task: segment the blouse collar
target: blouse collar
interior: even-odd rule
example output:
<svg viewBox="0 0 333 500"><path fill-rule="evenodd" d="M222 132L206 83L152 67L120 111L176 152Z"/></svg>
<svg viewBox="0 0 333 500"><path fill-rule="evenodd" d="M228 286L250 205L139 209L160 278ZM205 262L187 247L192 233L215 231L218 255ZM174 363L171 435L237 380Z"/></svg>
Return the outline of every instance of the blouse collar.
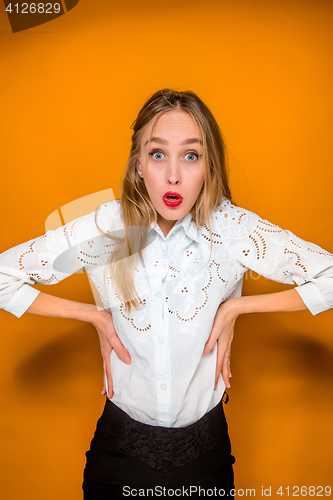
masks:
<svg viewBox="0 0 333 500"><path fill-rule="evenodd" d="M153 229L165 240L171 237L171 235L178 231L182 228L187 236L193 240L199 243L199 238L200 230L193 220L192 221L192 216L190 212L183 217L183 218L178 220L165 238L164 234L156 222L152 222L151 227Z"/></svg>

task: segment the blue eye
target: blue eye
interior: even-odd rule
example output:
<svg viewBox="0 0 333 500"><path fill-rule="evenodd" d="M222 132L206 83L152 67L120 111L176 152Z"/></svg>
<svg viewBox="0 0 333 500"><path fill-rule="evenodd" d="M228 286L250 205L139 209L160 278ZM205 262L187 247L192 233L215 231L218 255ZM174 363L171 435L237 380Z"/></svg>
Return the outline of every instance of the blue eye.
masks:
<svg viewBox="0 0 333 500"><path fill-rule="evenodd" d="M186 153L185 158L186 160L191 161L197 160L199 157L200 156L196 153L192 152L188 153Z"/></svg>
<svg viewBox="0 0 333 500"><path fill-rule="evenodd" d="M153 152L149 152L149 156L150 155L156 160L160 160L164 158L164 154L160 151L151 151Z"/></svg>

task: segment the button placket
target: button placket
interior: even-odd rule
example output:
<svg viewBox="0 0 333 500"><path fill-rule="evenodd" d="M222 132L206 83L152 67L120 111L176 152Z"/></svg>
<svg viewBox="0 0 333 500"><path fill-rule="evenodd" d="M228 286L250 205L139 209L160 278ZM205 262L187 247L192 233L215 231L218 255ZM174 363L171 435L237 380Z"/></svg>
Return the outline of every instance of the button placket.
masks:
<svg viewBox="0 0 333 500"><path fill-rule="evenodd" d="M163 240L161 251L163 256L159 258L158 264L154 268L152 272L154 276L151 281L153 285L152 296L152 315L154 319L154 326L153 331L155 339L155 366L156 380L157 408L159 421L159 425L166 426L170 426L170 385L169 362L169 349L167 337L167 332L164 315L165 291L165 283L164 279L168 269L168 259L165 259L166 247L167 243Z"/></svg>

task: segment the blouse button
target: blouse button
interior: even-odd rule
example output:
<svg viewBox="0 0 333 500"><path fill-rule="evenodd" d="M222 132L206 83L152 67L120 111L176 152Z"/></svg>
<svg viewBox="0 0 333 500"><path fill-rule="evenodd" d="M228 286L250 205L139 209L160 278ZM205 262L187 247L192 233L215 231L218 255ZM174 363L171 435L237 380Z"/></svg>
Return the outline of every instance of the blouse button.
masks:
<svg viewBox="0 0 333 500"><path fill-rule="evenodd" d="M161 337L159 337L158 340L158 344L161 345L164 343L164 339Z"/></svg>
<svg viewBox="0 0 333 500"><path fill-rule="evenodd" d="M163 392L164 391L167 389L167 385L165 384L161 384L160 388Z"/></svg>
<svg viewBox="0 0 333 500"><path fill-rule="evenodd" d="M161 293L160 292L156 292L155 295L155 297L159 298L161 295Z"/></svg>

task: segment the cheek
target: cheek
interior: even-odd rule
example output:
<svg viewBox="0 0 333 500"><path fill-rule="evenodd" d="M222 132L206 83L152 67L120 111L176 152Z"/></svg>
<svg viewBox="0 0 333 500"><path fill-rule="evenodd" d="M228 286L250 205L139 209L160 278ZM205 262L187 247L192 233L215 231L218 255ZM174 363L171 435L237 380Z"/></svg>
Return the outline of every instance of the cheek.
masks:
<svg viewBox="0 0 333 500"><path fill-rule="evenodd" d="M150 173L146 172L146 174L144 177L146 188L148 192L151 197L158 194L160 183L157 175L152 175L151 171Z"/></svg>
<svg viewBox="0 0 333 500"><path fill-rule="evenodd" d="M203 185L204 181L204 172L200 171L201 172L198 172L193 176L189 180L188 184L191 185L191 189L197 191L201 192L200 191Z"/></svg>

